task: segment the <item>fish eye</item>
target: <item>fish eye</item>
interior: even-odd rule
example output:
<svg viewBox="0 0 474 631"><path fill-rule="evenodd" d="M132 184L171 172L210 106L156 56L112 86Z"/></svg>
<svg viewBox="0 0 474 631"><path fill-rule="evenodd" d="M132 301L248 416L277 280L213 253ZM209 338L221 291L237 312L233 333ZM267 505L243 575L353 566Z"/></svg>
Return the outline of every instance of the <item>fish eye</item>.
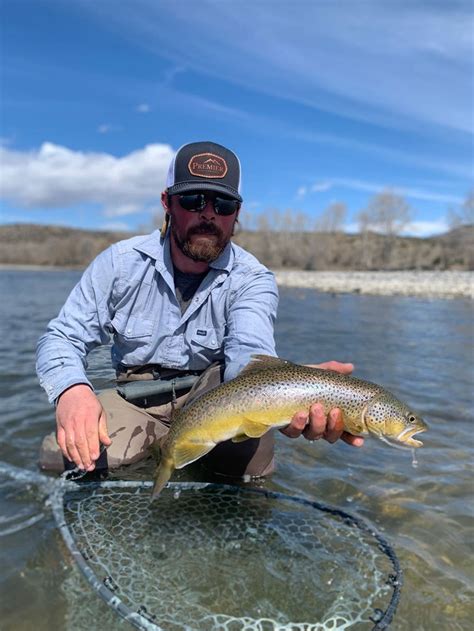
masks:
<svg viewBox="0 0 474 631"><path fill-rule="evenodd" d="M414 424L412 423L416 423L416 416L412 414L411 413L408 417L408 422Z"/></svg>

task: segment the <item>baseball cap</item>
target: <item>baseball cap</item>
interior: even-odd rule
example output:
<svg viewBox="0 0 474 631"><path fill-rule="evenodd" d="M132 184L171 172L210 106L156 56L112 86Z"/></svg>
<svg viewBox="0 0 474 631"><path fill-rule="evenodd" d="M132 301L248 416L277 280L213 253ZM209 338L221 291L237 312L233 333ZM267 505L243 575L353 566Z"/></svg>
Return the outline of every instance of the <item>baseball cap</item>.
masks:
<svg viewBox="0 0 474 631"><path fill-rule="evenodd" d="M166 184L168 195L181 194L187 191L208 190L219 192L239 201L243 202L240 192L240 162L235 153L221 145L208 141L203 141L186 144L179 148L172 161L169 168Z"/></svg>

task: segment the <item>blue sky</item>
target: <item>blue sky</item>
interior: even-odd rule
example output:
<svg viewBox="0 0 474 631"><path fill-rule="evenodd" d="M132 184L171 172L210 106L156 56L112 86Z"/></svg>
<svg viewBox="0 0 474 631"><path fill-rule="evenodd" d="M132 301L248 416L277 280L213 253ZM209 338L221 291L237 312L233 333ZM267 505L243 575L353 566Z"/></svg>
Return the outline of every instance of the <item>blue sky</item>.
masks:
<svg viewBox="0 0 474 631"><path fill-rule="evenodd" d="M157 208L171 156L185 142L208 139L227 145L239 154L243 171L243 194L247 216L255 217L272 209L302 211L313 221L335 200L348 204L347 228L374 194L388 187L405 196L414 209L410 234L425 235L445 231L448 208L460 205L473 185L473 15L471 2L399 0L118 0L1 0L1 168L2 223L23 222L57 224L88 228L119 228L135 230L146 225Z"/></svg>

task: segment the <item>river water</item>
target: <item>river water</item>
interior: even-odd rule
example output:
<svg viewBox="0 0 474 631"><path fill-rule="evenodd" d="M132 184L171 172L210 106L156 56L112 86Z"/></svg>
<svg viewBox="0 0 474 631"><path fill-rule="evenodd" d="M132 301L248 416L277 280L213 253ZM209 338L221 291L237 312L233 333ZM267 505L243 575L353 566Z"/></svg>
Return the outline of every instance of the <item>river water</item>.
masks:
<svg viewBox="0 0 474 631"><path fill-rule="evenodd" d="M353 511L375 524L396 549L405 577L401 601L391 628L397 630L470 630L474 618L473 589L472 471L474 444L472 435L473 399L473 314L471 301L324 294L302 289L282 289L276 336L279 356L305 364L333 359L355 363L355 375L382 384L418 411L429 424L429 431L421 437L426 445L418 452L419 467L413 468L410 452L393 449L369 438L360 450L341 443L337 445L278 437L278 470L267 484L269 489L312 498ZM53 428L53 412L38 385L34 370L34 351L37 338L58 310L79 276L79 272L0 270L2 346L2 400L0 460L34 470L41 437ZM61 585L70 566L50 513L33 490L0 478L0 591L0 628L11 630L83 629L66 624L67 612ZM90 374L98 388L110 385L113 375L109 365L107 349L100 349L91 357ZM88 603L96 598L85 586L82 596ZM92 618L85 628L99 628Z"/></svg>

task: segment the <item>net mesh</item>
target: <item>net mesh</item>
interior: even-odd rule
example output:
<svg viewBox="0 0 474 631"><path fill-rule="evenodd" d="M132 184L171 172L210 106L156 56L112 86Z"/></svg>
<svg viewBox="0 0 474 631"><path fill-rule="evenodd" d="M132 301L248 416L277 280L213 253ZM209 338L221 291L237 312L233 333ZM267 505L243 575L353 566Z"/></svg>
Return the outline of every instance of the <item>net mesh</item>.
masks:
<svg viewBox="0 0 474 631"><path fill-rule="evenodd" d="M89 582L111 607L136 628L172 631L186 629L234 631L251 630L331 631L347 629L384 629L391 620L398 602L400 579L398 563L389 545L365 522L344 512L315 502L258 489L209 484L177 483L165 489L156 503L150 504L150 484L109 482L101 485L74 485L58 490L52 503L58 525L69 548ZM81 616L88 609L81 600Z"/></svg>

